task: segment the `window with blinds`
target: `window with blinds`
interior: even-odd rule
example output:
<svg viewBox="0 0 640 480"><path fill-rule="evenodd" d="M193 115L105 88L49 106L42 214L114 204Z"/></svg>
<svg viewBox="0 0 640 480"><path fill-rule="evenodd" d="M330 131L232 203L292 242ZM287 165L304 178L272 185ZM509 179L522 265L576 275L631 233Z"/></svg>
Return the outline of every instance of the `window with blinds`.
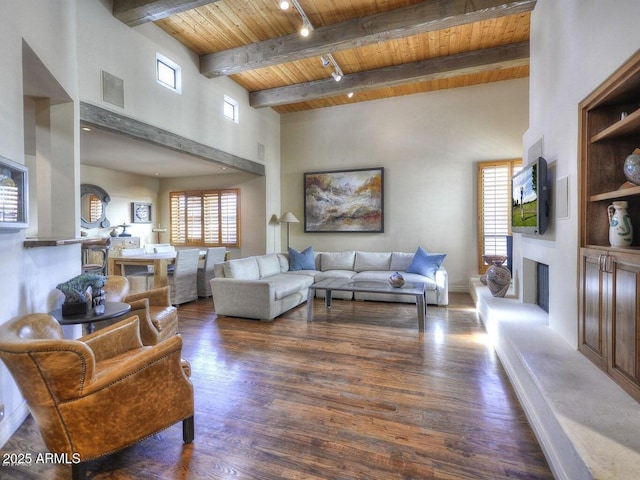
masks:
<svg viewBox="0 0 640 480"><path fill-rule="evenodd" d="M170 192L170 228L171 244L176 245L211 247L215 246L240 247L240 233L239 228L240 202L238 189L219 190Z"/></svg>
<svg viewBox="0 0 640 480"><path fill-rule="evenodd" d="M507 255L507 236L511 235L511 177L521 169L521 159L495 162L479 162L478 167L478 252L479 272L484 274L488 267L483 260L483 255Z"/></svg>

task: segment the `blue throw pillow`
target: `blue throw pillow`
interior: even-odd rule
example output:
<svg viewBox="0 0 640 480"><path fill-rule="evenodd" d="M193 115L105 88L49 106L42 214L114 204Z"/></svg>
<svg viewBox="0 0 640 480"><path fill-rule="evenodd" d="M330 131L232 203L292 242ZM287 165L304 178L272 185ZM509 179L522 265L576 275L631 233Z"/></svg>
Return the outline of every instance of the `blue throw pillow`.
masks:
<svg viewBox="0 0 640 480"><path fill-rule="evenodd" d="M436 253L438 254L431 254L429 253L421 247L419 247L415 254L413 259L406 271L409 273L417 273L435 280L435 273L441 265L447 254Z"/></svg>
<svg viewBox="0 0 640 480"><path fill-rule="evenodd" d="M312 245L306 249L301 252L299 252L291 248L288 248L289 261L289 271L308 270L316 270L315 262L315 258Z"/></svg>

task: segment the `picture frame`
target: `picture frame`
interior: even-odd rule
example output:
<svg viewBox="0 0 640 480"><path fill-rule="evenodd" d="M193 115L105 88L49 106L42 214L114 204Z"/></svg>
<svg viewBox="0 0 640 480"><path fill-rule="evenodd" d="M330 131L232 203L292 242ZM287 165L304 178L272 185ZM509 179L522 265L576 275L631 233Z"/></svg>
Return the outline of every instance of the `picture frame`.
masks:
<svg viewBox="0 0 640 480"><path fill-rule="evenodd" d="M29 198L28 189L28 171L27 167L2 156L0 156L0 231L9 231L28 228L28 212L29 208L28 203Z"/></svg>
<svg viewBox="0 0 640 480"><path fill-rule="evenodd" d="M152 223L152 203L132 202L131 207L131 222L138 224L147 224Z"/></svg>
<svg viewBox="0 0 640 480"><path fill-rule="evenodd" d="M314 233L384 233L384 167L329 171L304 172L304 233Z"/></svg>

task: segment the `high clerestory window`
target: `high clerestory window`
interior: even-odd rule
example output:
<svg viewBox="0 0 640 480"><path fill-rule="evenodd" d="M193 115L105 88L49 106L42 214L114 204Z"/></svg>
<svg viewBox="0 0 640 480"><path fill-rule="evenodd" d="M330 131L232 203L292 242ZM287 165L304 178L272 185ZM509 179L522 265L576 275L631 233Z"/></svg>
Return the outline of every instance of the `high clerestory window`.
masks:
<svg viewBox="0 0 640 480"><path fill-rule="evenodd" d="M159 53L156 53L156 74L158 83L180 94L182 93L182 86L181 67L166 57Z"/></svg>
<svg viewBox="0 0 640 480"><path fill-rule="evenodd" d="M226 189L222 190L191 191L170 192L170 243L177 246L193 246L212 247L216 246L233 247L240 248L240 194L239 189Z"/></svg>
<svg viewBox="0 0 640 480"><path fill-rule="evenodd" d="M234 121L235 123L239 123L239 105L237 101L230 97L224 94L223 112L224 116L230 120Z"/></svg>

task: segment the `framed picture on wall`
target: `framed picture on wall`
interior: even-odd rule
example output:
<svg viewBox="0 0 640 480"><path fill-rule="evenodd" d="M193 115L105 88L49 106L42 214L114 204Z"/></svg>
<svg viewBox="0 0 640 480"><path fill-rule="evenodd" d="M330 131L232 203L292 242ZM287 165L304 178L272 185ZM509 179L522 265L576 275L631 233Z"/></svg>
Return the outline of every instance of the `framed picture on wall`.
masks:
<svg viewBox="0 0 640 480"><path fill-rule="evenodd" d="M304 173L304 232L368 232L379 233L384 232L383 196L384 176L384 168L375 168L334 171L312 172Z"/></svg>
<svg viewBox="0 0 640 480"><path fill-rule="evenodd" d="M145 203L133 202L131 215L132 215L132 223L152 223L152 203Z"/></svg>
<svg viewBox="0 0 640 480"><path fill-rule="evenodd" d="M5 230L9 230L24 229L28 227L28 171L25 166L12 161L4 157L0 156L0 229Z"/></svg>

